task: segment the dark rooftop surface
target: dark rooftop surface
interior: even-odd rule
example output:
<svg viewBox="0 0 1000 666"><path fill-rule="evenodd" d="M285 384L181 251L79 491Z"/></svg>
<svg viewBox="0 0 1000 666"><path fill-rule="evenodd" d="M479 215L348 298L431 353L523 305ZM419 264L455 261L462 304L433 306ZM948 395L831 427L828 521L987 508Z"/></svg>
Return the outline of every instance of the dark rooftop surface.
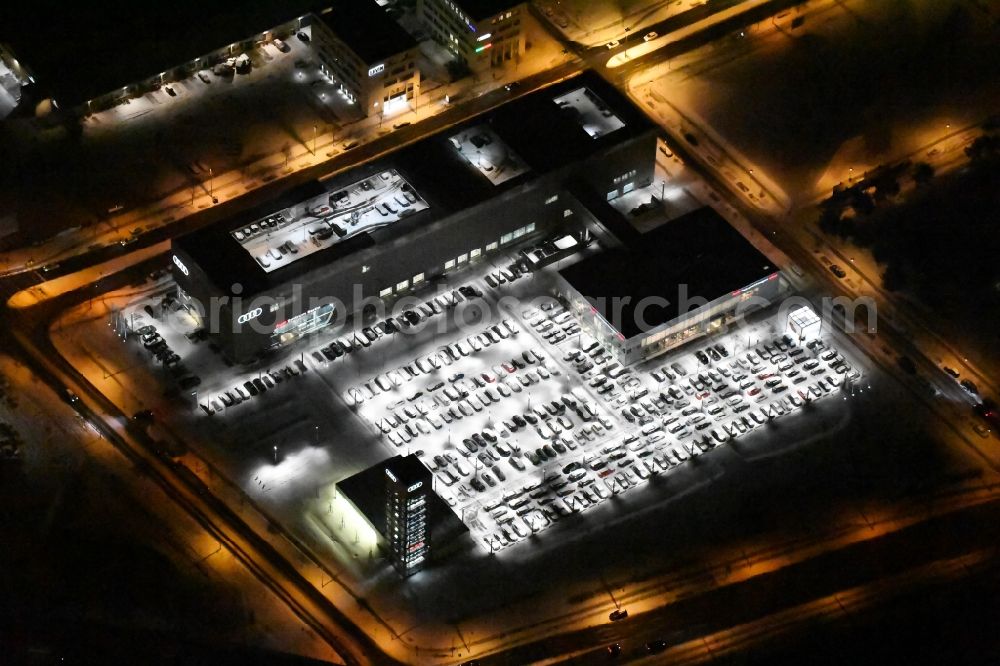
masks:
<svg viewBox="0 0 1000 666"><path fill-rule="evenodd" d="M386 469L392 473L397 478L398 482L408 485L424 480L430 480L432 475L416 455L411 454L406 456L396 456L386 461L384 465Z"/></svg>
<svg viewBox="0 0 1000 666"><path fill-rule="evenodd" d="M527 95L484 114L420 140L385 157L340 174L323 185L315 182L291 190L272 202L174 240L209 275L216 286L228 294L231 283L238 282L243 286L242 296L249 297L277 287L361 249L400 238L418 228L528 183L540 174L558 169L653 129L646 117L616 90L591 71ZM411 185L430 207L379 230L354 237L268 273L263 270L228 233L233 229L316 195L324 185L334 191L369 174L395 168ZM523 174L495 186L466 161L447 139L464 128L487 122L501 138L530 168ZM584 85L598 95L626 124L621 129L595 139L587 134L576 119L555 105L553 98Z"/></svg>
<svg viewBox="0 0 1000 666"><path fill-rule="evenodd" d="M559 272L626 339L675 319L701 303L684 305L681 301L682 288L686 288L686 298L711 301L766 278L778 270L771 262L712 208L706 206L666 223L650 232L633 237L625 247L612 249L589 257ZM670 302L664 306L662 301L643 310L637 307L642 299L658 296ZM614 298L627 296L631 300L622 304L619 316L615 316ZM637 323L637 314L646 321Z"/></svg>
<svg viewBox="0 0 1000 666"><path fill-rule="evenodd" d="M462 8L469 17L476 21L488 18L520 4L525 0L456 0L456 4Z"/></svg>
<svg viewBox="0 0 1000 666"><path fill-rule="evenodd" d="M386 527L386 488L387 478L385 473L386 465L396 465L403 457L396 456L357 473L337 483L337 487L368 520L377 531L384 536ZM467 531L466 527L445 502L434 492L429 492L428 497L428 510L432 550L440 547ZM424 466L416 457L411 455L412 460L418 465ZM430 474L424 467L425 474Z"/></svg>
<svg viewBox="0 0 1000 666"><path fill-rule="evenodd" d="M73 106L131 83L149 78L207 53L244 39L306 13L315 4L315 0L255 0L251 3L232 0L173 0L169 2L138 2L134 0L106 0L96 3L61 0L39 0L35 2L0 2L0 40L9 42L17 55L36 75L39 85L52 93L63 106Z"/></svg>
<svg viewBox="0 0 1000 666"><path fill-rule="evenodd" d="M373 0L337 0L326 8L317 10L321 20L360 57L368 64L374 64L400 52L417 46L416 41Z"/></svg>

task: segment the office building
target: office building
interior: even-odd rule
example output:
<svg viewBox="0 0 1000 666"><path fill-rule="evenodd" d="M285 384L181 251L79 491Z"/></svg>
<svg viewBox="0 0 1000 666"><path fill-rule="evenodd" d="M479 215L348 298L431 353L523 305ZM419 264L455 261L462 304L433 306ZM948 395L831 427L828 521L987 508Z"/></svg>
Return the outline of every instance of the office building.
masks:
<svg viewBox="0 0 1000 666"><path fill-rule="evenodd" d="M524 57L530 36L537 24L530 13L527 2L519 2L508 0L418 0L417 7L422 25L436 41L452 52L459 61L464 63L476 74L495 68L515 64Z"/></svg>
<svg viewBox="0 0 1000 666"><path fill-rule="evenodd" d="M311 18L309 31L322 71L340 83L342 92L352 102L358 103L365 115L381 114L390 115L415 106L420 86L420 73L417 66L418 46L415 40L404 30L373 0L353 0L349 2L340 2L316 12Z"/></svg>

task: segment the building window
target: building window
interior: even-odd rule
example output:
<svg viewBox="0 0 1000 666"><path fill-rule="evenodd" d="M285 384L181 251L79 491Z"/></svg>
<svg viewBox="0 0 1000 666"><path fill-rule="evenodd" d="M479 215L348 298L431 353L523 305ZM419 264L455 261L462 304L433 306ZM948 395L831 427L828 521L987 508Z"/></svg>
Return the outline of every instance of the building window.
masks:
<svg viewBox="0 0 1000 666"><path fill-rule="evenodd" d="M495 242L491 242L486 245L486 251L492 251L497 249L499 244Z"/></svg>
<svg viewBox="0 0 1000 666"><path fill-rule="evenodd" d="M618 192L617 188L613 190L608 192L606 196L606 200L611 201L618 197Z"/></svg>
<svg viewBox="0 0 1000 666"><path fill-rule="evenodd" d="M536 224L534 223L529 223L525 228L525 234L534 232L536 228Z"/></svg>
<svg viewBox="0 0 1000 666"><path fill-rule="evenodd" d="M382 289L379 293L379 297L381 298L385 298L391 295L392 293L392 287L388 287L384 289Z"/></svg>
<svg viewBox="0 0 1000 666"><path fill-rule="evenodd" d="M571 209L564 209L564 214L563 212L564 218L572 216L572 214L573 214Z"/></svg>
<svg viewBox="0 0 1000 666"><path fill-rule="evenodd" d="M509 234L504 234L501 238L500 243L502 244L506 244L512 241L514 237L514 233L507 233Z"/></svg>
<svg viewBox="0 0 1000 666"><path fill-rule="evenodd" d="M460 264L466 262L468 259L468 255L467 253L463 253L457 257L457 262Z"/></svg>
<svg viewBox="0 0 1000 666"><path fill-rule="evenodd" d="M455 260L447 260L445 264L445 268L446 270L454 268L455 264Z"/></svg>
<svg viewBox="0 0 1000 666"><path fill-rule="evenodd" d="M550 204L558 201L558 195L554 195L546 199L545 204Z"/></svg>
<svg viewBox="0 0 1000 666"><path fill-rule="evenodd" d="M634 182L630 181L623 186L623 194L626 194L634 190L635 188Z"/></svg>
<svg viewBox="0 0 1000 666"><path fill-rule="evenodd" d="M473 259L477 258L481 255L481 251L479 248L475 248L470 251L470 258Z"/></svg>
<svg viewBox="0 0 1000 666"><path fill-rule="evenodd" d="M407 289L409 285L409 281L407 280L403 280L405 281L399 282L396 286L396 291L398 292Z"/></svg>
<svg viewBox="0 0 1000 666"><path fill-rule="evenodd" d="M413 276L412 280L412 284L415 286L423 282L424 280L424 273L421 272Z"/></svg>

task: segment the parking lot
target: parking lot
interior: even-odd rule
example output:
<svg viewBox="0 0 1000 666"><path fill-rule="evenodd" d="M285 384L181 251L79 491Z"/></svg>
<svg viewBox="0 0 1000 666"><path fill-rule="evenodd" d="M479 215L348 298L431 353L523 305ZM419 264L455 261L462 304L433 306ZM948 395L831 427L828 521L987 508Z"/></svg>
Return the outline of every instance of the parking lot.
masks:
<svg viewBox="0 0 1000 666"><path fill-rule="evenodd" d="M280 482L282 505L303 494L398 453L416 453L435 475L435 488L467 526L486 553L501 550L678 468L756 430L765 434L781 419L809 419L803 408L826 397L870 390L857 362L827 338L792 339L783 314L768 311L727 332L693 343L637 366L622 368L549 293L551 269L525 273L512 253L481 262L416 295L413 306L381 320L326 329L260 368L229 367L193 334L191 325L171 302L168 286L125 309L115 320L122 328L129 319L148 367L162 366L180 389L197 397L199 421L208 418L218 436L239 444L223 454L252 457L238 463L269 494ZM325 442L323 456L302 455L311 462L293 474L283 460Z"/></svg>
<svg viewBox="0 0 1000 666"><path fill-rule="evenodd" d="M507 269L490 270L468 285L498 305L491 320L476 329L465 328L433 338L396 364L389 364L345 388L343 397L392 450L417 454L436 476L436 489L491 553L525 539L565 517L586 510L731 441L797 412L810 403L846 391L865 391L864 378L856 363L826 339L793 339L778 315L627 369L585 333L557 301L540 295L522 308L510 307L501 299L513 281L498 282L498 274L513 277ZM445 295L422 306L432 318L453 305Z"/></svg>

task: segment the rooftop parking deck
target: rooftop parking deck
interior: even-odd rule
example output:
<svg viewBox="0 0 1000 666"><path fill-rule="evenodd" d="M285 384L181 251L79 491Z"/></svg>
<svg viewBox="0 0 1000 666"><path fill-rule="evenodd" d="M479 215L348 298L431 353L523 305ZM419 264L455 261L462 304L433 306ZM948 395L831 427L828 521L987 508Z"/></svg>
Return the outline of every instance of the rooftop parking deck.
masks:
<svg viewBox="0 0 1000 666"><path fill-rule="evenodd" d="M426 209L428 205L396 170L390 169L358 181L346 187L311 198L297 205L280 210L230 232L231 237L239 243L266 272L274 271L359 234L389 225L408 215Z"/></svg>

